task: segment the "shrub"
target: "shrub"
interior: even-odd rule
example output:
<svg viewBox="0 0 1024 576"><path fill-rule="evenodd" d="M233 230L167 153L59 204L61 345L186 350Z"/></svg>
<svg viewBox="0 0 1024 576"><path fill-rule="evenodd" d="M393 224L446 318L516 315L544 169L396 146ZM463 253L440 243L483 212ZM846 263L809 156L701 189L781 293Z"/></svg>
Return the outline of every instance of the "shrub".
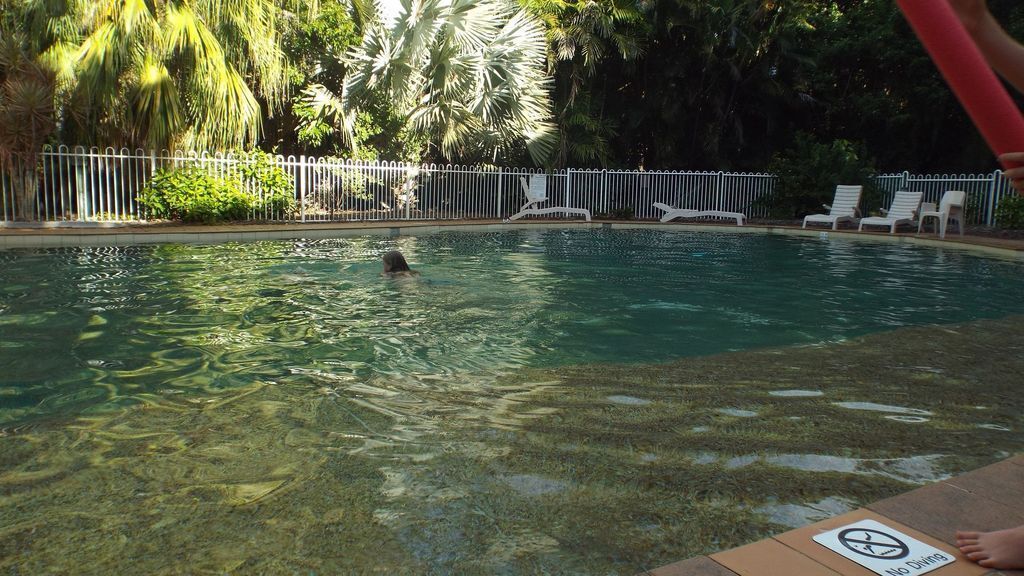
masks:
<svg viewBox="0 0 1024 576"><path fill-rule="evenodd" d="M259 192L260 196L255 205L255 210L260 214L285 215L289 214L293 211L295 204L295 191L293 178L279 166L272 162L270 154L260 151L255 151L246 156L239 169L245 189Z"/></svg>
<svg viewBox="0 0 1024 576"><path fill-rule="evenodd" d="M999 202L995 215L998 226L1004 229L1024 229L1024 196L1013 194L1013 195L1002 197Z"/></svg>
<svg viewBox="0 0 1024 576"><path fill-rule="evenodd" d="M138 201L145 209L147 218L179 219L183 221L208 223L246 218L256 204L256 196L241 190L238 181L219 178L198 167L188 167L166 170L158 170L140 193Z"/></svg>
<svg viewBox="0 0 1024 576"><path fill-rule="evenodd" d="M629 220L633 219L634 215L634 208L631 206L622 207L613 209L609 212L608 216L610 219L625 220Z"/></svg>
<svg viewBox="0 0 1024 576"><path fill-rule="evenodd" d="M773 194L758 201L760 205L767 208L773 217L790 219L803 217L808 214L822 212L822 203L830 203L834 196L836 186L840 184L863 185L862 208L866 214L869 208L877 208L882 196L870 177L873 173L873 162L863 159L862 154L853 143L843 140L837 140L830 143L818 142L808 135L802 134L796 137L793 147L775 156L767 170L778 177Z"/></svg>

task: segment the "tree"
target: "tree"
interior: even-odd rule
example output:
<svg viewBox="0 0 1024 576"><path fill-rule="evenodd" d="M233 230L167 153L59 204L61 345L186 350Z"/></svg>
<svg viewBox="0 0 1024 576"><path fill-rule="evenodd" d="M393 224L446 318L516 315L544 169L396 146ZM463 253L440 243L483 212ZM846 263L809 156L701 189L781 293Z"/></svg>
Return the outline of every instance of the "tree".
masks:
<svg viewBox="0 0 1024 576"><path fill-rule="evenodd" d="M617 142L616 153L626 164L649 167L729 169L763 167L772 153L789 137L789 116L800 104L791 70L805 56L796 49L795 40L809 29L806 18L815 3L807 1L767 2L760 0L723 0L715 3L698 0L667 0L655 4L650 16L652 30L644 57L634 65L611 62L619 81L607 90L608 108L619 110L622 138Z"/></svg>
<svg viewBox="0 0 1024 576"><path fill-rule="evenodd" d="M560 165L591 166L595 165L606 166L611 162L611 140L615 138L617 125L614 118L604 113L604 90L608 88L607 73L598 75L599 68L607 58L616 57L630 63L643 54L643 45L649 32L642 6L635 0L525 0L523 5L546 24L548 43L548 69L555 79L554 95L559 135L559 148L555 164Z"/></svg>
<svg viewBox="0 0 1024 576"><path fill-rule="evenodd" d="M807 115L803 128L821 137L839 138L864 143L882 170L939 171L948 172L994 168L994 158L893 2L833 0L810 18L816 33L805 38L807 48L815 54L814 65L806 68L806 93L816 104L815 114ZM988 3L1001 22L1006 22L1013 33L1021 33L1024 9L1009 0L993 0Z"/></svg>
<svg viewBox="0 0 1024 576"><path fill-rule="evenodd" d="M507 0L402 0L401 11L392 23L376 19L367 29L361 46L346 55L347 74L341 95L317 84L306 90L306 103L317 108L320 118L329 118L354 145L356 114L374 110L384 99L411 132L424 135L439 154L448 159L493 161L517 156L524 145L536 164L546 163L554 150L555 136L549 96L550 80L544 73L545 43L541 23Z"/></svg>
<svg viewBox="0 0 1024 576"><path fill-rule="evenodd" d="M258 98L264 98L270 113L284 103L287 65L280 47L279 8L272 0L40 0L23 4L24 31L43 62L56 72L60 113L66 140L121 145L135 143L158 147L187 146L208 149L223 149L256 144L264 113Z"/></svg>
<svg viewBox="0 0 1024 576"><path fill-rule="evenodd" d="M24 43L20 37L5 34L0 40L0 167L5 168L15 196L15 217L27 221L35 217L35 204L38 186L37 167L40 151L55 128L54 111L54 76L50 71L37 63L22 47Z"/></svg>

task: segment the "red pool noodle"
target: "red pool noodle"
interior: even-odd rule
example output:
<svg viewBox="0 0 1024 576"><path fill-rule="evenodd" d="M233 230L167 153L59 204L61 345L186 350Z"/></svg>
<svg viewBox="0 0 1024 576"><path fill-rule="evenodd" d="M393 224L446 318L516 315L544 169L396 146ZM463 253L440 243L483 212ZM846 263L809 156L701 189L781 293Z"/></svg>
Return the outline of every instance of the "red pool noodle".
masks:
<svg viewBox="0 0 1024 576"><path fill-rule="evenodd" d="M1024 152L1024 118L947 1L943 0L896 0L901 10L962 105L989 146L997 155L1009 152ZM1004 162L1005 169L1016 166Z"/></svg>

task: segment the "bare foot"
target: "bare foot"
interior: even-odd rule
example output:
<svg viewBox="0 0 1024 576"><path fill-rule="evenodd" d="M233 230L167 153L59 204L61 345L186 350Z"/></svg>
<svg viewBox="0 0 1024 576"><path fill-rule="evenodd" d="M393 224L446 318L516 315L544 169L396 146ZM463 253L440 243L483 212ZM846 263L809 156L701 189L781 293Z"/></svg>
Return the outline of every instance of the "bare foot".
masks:
<svg viewBox="0 0 1024 576"><path fill-rule="evenodd" d="M966 557L984 567L1003 569L1024 569L1024 525L1018 527L994 532L956 532L956 545Z"/></svg>

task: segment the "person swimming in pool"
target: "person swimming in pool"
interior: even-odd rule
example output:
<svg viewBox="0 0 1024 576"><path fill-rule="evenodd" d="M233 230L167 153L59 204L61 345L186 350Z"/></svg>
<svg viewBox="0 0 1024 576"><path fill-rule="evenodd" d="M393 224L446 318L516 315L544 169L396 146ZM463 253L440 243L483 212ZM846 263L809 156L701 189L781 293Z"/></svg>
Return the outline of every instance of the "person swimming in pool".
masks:
<svg viewBox="0 0 1024 576"><path fill-rule="evenodd" d="M989 10L985 0L950 0L951 5L990 65L1019 91L1024 92L1024 46L1011 37L998 22ZM967 558L986 568L1007 569L1024 569L1024 525L993 532L956 531L956 545ZM1024 194L1024 168L1007 169L1003 176L1009 179L1020 194ZM1001 155L1000 160L1024 164L1024 152L1014 152Z"/></svg>
<svg viewBox="0 0 1024 576"><path fill-rule="evenodd" d="M401 252L397 251L389 251L383 255L383 269L382 276L391 277L416 276L418 272L411 269Z"/></svg>

